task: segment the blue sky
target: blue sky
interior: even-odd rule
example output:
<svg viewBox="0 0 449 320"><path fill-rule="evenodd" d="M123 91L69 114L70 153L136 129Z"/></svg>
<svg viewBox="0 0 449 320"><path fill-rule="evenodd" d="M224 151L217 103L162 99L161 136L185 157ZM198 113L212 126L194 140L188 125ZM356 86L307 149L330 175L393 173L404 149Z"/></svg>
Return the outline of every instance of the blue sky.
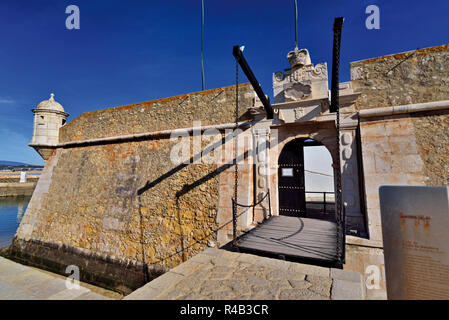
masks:
<svg viewBox="0 0 449 320"><path fill-rule="evenodd" d="M70 115L69 121L84 112L197 91L201 90L200 30L201 0L146 1L142 0L38 0L2 0L0 4L0 159L38 164L44 164L37 153L27 145L31 139L33 116L31 109L54 92L56 98ZM309 49L313 63L327 62L331 66L333 17L340 16L346 17L342 42L341 82L349 80L349 62L399 52L449 43L449 0L410 1L400 0L299 0L299 47ZM293 0L205 0L205 57L206 89L234 84L235 74L232 46L236 44L245 45L245 55L266 93L272 96L271 78L273 72L289 67L285 56L294 46ZM379 5L381 13L380 30L367 30L365 26L365 8L371 4ZM72 4L79 6L81 15L81 30L67 30L65 8Z"/></svg>

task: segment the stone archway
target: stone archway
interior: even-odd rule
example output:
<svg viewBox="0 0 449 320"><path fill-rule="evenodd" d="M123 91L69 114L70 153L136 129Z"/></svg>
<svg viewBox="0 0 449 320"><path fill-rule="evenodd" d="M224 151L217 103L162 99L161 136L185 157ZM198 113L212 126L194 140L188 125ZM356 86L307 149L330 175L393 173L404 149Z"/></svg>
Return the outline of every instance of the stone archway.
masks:
<svg viewBox="0 0 449 320"><path fill-rule="evenodd" d="M271 145L270 152L270 171L274 173L278 171L278 164L279 158L284 147L289 143L297 139L304 140L311 139L323 145L331 155L332 161L334 181L335 186L335 177L337 177L337 166L336 166L338 154L337 149L335 122L328 121L317 124L306 124L284 125L275 127L270 130L277 130L277 141ZM279 209L278 174L273 174L271 177L270 183L272 187L272 202L273 214L279 214Z"/></svg>
<svg viewBox="0 0 449 320"><path fill-rule="evenodd" d="M309 138L295 138L289 140L283 147L279 154L278 161L277 179L278 183L277 187L278 191L279 215L293 216L298 217L304 217L335 222L335 170L328 170L334 167L332 157L328 149L311 149L315 147L326 147L321 143ZM322 163L316 167L315 163ZM312 166L314 171L310 171Z"/></svg>

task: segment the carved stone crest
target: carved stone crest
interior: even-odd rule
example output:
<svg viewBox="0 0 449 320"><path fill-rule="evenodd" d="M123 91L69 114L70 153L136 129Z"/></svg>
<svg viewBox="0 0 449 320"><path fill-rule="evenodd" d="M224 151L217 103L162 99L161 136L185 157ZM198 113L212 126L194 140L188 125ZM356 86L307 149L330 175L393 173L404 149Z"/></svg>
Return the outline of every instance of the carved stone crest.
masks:
<svg viewBox="0 0 449 320"><path fill-rule="evenodd" d="M311 62L310 56L307 49L296 49L287 55L291 68L287 69L283 72L277 72L273 74L274 103L296 102L314 99L327 99L329 94L328 85L328 72L326 63L314 65Z"/></svg>
<svg viewBox="0 0 449 320"><path fill-rule="evenodd" d="M311 61L309 53L307 49L303 49L299 50L295 50L288 53L287 58L292 68L300 68L304 66L312 64L311 63Z"/></svg>
<svg viewBox="0 0 449 320"><path fill-rule="evenodd" d="M295 83L290 83L284 86L284 97L286 101L298 101L306 98L310 96L312 91L311 89L311 85L306 83L297 82Z"/></svg>

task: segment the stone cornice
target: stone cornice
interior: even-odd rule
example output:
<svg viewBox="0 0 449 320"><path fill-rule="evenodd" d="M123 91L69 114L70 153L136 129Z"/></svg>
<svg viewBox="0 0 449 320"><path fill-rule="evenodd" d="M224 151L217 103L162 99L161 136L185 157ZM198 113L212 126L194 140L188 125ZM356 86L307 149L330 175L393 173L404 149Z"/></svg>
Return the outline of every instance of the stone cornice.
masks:
<svg viewBox="0 0 449 320"><path fill-rule="evenodd" d="M33 113L53 113L65 116L66 117L70 116L69 115L68 113L57 110L49 109L32 109Z"/></svg>
<svg viewBox="0 0 449 320"><path fill-rule="evenodd" d="M425 103L414 104L395 106L389 107L360 110L358 113L360 118L366 118L375 117L388 116L398 114L404 114L417 112L428 111L440 110L449 109L449 100L438 101Z"/></svg>

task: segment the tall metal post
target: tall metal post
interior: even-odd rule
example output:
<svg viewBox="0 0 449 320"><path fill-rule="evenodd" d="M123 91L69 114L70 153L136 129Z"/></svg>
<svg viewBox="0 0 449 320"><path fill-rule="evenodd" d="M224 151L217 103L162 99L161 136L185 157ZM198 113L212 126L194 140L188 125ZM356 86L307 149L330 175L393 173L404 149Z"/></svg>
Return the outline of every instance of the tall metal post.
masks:
<svg viewBox="0 0 449 320"><path fill-rule="evenodd" d="M332 77L332 84L331 101L330 112L336 112L336 125L337 135L336 139L337 149L337 177L336 182L337 186L336 191L336 204L337 208L336 212L337 228L337 259L340 265L345 263L345 227L344 210L342 202L341 172L340 153L340 121L339 98L339 74L340 52L342 30L344 19L342 16L334 20L333 32L334 32L333 54Z"/></svg>
<svg viewBox="0 0 449 320"><path fill-rule="evenodd" d="M235 142L234 140L235 158L235 175L234 196L234 200L232 205L233 223L233 246L237 248L237 211L238 205L237 207L238 197L238 142L238 138L236 133L234 136ZM238 127L239 105L239 84L238 71L239 65L236 60L236 95L235 118L235 124L236 130Z"/></svg>

